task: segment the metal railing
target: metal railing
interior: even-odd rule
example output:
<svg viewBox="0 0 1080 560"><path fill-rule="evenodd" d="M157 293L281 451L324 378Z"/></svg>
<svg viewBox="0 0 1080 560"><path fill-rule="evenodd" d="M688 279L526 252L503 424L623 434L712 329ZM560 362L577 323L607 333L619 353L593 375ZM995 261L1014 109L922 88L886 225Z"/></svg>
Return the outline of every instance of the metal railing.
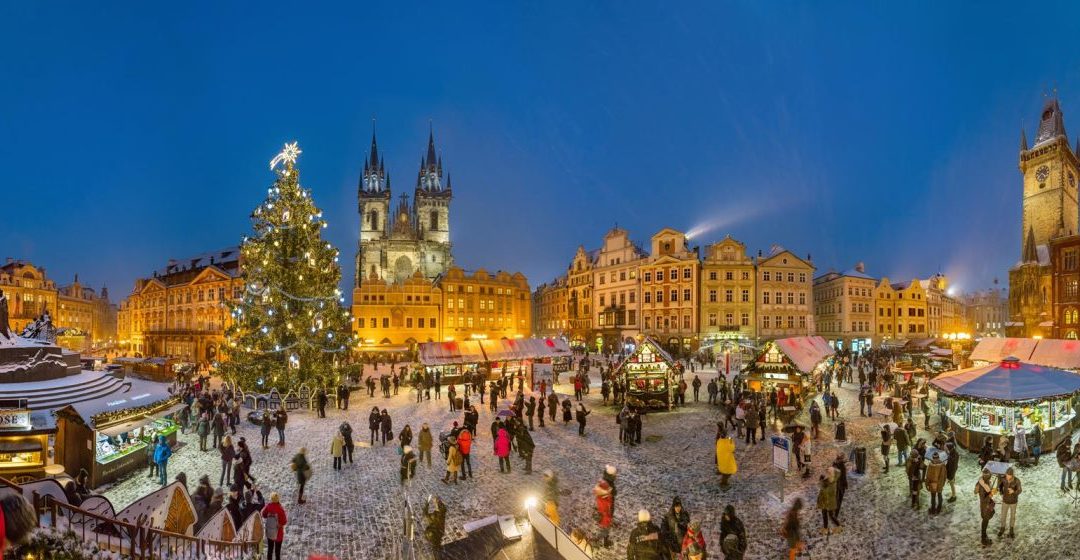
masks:
<svg viewBox="0 0 1080 560"><path fill-rule="evenodd" d="M255 541L225 541L199 538L150 527L143 518L135 521L119 520L85 510L57 500L52 495L41 495L34 491L28 497L22 486L0 477L0 486L10 487L29 501L34 508L38 528L47 528L59 533L72 532L84 543L93 542L101 549L129 557L133 560L188 559L218 558L225 559L241 559L259 555L261 542Z"/></svg>

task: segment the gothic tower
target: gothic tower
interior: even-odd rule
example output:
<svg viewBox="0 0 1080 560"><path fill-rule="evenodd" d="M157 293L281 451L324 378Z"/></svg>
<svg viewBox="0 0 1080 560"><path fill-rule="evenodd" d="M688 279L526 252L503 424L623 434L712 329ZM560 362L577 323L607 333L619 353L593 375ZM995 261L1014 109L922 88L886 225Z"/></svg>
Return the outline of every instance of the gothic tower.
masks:
<svg viewBox="0 0 1080 560"><path fill-rule="evenodd" d="M356 259L356 274L355 281L357 285L373 270L381 270L381 255L364 253L376 253L375 247L371 242L384 240L389 232L391 188L389 175L385 170L384 162L379 158L374 130L373 132L370 154L366 161L358 186L358 209L361 219L358 253Z"/></svg>
<svg viewBox="0 0 1080 560"><path fill-rule="evenodd" d="M426 154L421 160L414 198L414 216L418 235L421 240L444 244L450 244L449 206L452 196L449 175L444 186L441 158L437 156L433 136L433 131L429 131L429 140Z"/></svg>
<svg viewBox="0 0 1080 560"><path fill-rule="evenodd" d="M1080 178L1080 160L1075 152L1070 148L1059 103L1056 98L1050 98L1044 104L1033 146L1029 150L1025 132L1021 130L1021 142L1019 158L1019 168L1023 175L1023 192L1021 246L1021 262L1030 262L1038 259L1036 248L1048 245L1051 238L1077 233L1080 220L1080 207L1077 194L1077 183Z"/></svg>

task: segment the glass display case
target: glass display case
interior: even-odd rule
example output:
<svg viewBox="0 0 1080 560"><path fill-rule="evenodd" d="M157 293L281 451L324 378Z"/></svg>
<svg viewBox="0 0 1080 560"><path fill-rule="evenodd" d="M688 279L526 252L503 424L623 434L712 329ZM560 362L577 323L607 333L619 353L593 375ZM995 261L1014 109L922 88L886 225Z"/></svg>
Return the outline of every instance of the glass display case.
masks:
<svg viewBox="0 0 1080 560"><path fill-rule="evenodd" d="M1017 425L1022 425L1029 432L1038 424L1043 431L1051 430L1064 426L1073 420L1075 416L1072 398L1046 401L1000 405L985 404L952 398L947 401L945 410L948 417L960 427L982 433L998 435L1012 433Z"/></svg>
<svg viewBox="0 0 1080 560"><path fill-rule="evenodd" d="M96 445L96 461L103 464L108 463L140 451L145 453L148 445L162 435L169 436L177 432L177 425L169 416L158 419L128 422L120 425L98 431Z"/></svg>

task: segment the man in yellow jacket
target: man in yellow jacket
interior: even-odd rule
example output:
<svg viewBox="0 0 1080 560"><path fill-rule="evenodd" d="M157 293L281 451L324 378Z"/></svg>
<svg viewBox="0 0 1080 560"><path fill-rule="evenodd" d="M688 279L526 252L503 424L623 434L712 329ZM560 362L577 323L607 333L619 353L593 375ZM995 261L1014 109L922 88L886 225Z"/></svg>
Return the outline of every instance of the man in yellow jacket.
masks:
<svg viewBox="0 0 1080 560"><path fill-rule="evenodd" d="M729 480L732 475L736 474L737 470L737 465L735 457L735 444L725 431L720 434L716 441L716 453L717 469L721 476L721 488L726 490L729 486Z"/></svg>

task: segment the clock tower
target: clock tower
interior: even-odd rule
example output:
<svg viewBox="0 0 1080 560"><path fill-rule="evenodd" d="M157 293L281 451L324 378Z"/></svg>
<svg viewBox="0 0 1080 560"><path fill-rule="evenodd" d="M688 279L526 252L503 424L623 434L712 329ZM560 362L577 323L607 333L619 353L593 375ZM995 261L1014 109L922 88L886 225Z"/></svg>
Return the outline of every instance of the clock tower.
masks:
<svg viewBox="0 0 1080 560"><path fill-rule="evenodd" d="M1026 135L1022 129L1019 159L1019 168L1023 175L1023 191L1021 249L1021 263L1038 260L1037 247L1048 245L1051 238L1077 233L1080 219L1080 207L1078 203L1077 184L1080 179L1080 160L1075 152L1070 148L1059 103L1056 98L1050 98L1044 104L1033 146L1028 149Z"/></svg>

